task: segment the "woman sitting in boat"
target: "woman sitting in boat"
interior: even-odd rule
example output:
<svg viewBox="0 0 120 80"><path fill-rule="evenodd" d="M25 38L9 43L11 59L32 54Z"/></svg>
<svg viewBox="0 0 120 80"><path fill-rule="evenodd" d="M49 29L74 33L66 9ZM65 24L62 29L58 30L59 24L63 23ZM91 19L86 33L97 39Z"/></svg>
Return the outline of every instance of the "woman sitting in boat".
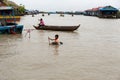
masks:
<svg viewBox="0 0 120 80"><path fill-rule="evenodd" d="M59 38L58 40L59 36L57 33L55 36L55 39L52 39L48 37L48 39L53 41L55 41L51 43L57 45L59 44Z"/></svg>
<svg viewBox="0 0 120 80"><path fill-rule="evenodd" d="M39 26L44 26L45 25L43 19L41 17L40 21Z"/></svg>

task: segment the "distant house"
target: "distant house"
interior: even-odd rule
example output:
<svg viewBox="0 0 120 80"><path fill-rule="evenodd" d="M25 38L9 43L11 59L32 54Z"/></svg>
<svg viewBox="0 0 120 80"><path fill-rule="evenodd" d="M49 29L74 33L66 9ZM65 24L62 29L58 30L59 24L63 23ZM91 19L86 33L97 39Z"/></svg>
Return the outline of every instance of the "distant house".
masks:
<svg viewBox="0 0 120 80"><path fill-rule="evenodd" d="M99 9L103 7L96 7L98 8L94 8L86 10L85 9L84 15L91 16L98 16L99 14Z"/></svg>
<svg viewBox="0 0 120 80"><path fill-rule="evenodd" d="M106 6L104 7L99 9L99 17L108 18L112 18L117 17L117 14L119 10L118 9L111 6Z"/></svg>
<svg viewBox="0 0 120 80"><path fill-rule="evenodd" d="M116 18L117 16L117 14L119 10L111 6L106 6L104 7L99 7L86 10L85 10L84 14L88 16L96 16L102 18Z"/></svg>

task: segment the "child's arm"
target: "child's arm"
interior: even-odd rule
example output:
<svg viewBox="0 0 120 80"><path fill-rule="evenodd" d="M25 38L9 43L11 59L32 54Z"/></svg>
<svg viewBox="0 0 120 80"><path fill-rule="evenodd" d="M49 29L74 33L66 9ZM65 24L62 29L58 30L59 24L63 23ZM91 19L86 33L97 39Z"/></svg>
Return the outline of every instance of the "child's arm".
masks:
<svg viewBox="0 0 120 80"><path fill-rule="evenodd" d="M50 39L52 38L48 37L49 40L56 40L54 39Z"/></svg>

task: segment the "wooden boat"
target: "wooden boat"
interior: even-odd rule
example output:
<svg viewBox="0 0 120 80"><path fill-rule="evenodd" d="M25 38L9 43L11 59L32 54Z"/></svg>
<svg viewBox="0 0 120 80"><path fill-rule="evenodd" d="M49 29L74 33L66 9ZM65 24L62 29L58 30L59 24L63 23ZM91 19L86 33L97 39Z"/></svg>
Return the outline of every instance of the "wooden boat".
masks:
<svg viewBox="0 0 120 80"><path fill-rule="evenodd" d="M19 25L15 23L8 23L5 25L0 25L0 34L21 34L23 30L23 25Z"/></svg>
<svg viewBox="0 0 120 80"><path fill-rule="evenodd" d="M22 33L23 27L23 25L19 25L15 22L21 18L14 15L14 8L12 7L0 7L0 13L4 15L0 15L0 34L7 34L5 33L9 34L13 34Z"/></svg>
<svg viewBox="0 0 120 80"><path fill-rule="evenodd" d="M39 26L35 26L33 25L34 28L38 30L48 30L61 31L73 31L79 28L80 24L76 26L57 26L51 25Z"/></svg>

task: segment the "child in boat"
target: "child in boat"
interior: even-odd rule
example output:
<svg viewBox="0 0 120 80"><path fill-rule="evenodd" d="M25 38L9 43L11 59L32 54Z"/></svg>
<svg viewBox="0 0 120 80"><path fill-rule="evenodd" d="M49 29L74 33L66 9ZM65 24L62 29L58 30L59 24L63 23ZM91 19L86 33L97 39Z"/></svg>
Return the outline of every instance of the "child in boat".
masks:
<svg viewBox="0 0 120 80"><path fill-rule="evenodd" d="M57 33L55 36L55 39L52 39L48 37L48 39L54 41L54 42L51 43L53 44L57 44L58 46L59 42L59 38L58 40L59 36Z"/></svg>
<svg viewBox="0 0 120 80"><path fill-rule="evenodd" d="M41 17L40 21L39 26L44 26L45 25L43 19Z"/></svg>

